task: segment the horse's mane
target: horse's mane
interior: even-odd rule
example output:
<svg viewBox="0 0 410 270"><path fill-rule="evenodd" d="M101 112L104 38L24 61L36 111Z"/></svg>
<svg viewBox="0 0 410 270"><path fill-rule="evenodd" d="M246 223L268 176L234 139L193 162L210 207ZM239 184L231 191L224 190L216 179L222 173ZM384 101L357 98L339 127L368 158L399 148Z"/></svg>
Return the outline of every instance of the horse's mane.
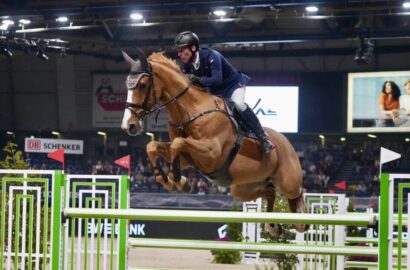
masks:
<svg viewBox="0 0 410 270"><path fill-rule="evenodd" d="M174 70L180 74L182 75L183 73L180 67L176 62L176 61L165 56L164 52L153 52L148 58L148 60L164 65Z"/></svg>

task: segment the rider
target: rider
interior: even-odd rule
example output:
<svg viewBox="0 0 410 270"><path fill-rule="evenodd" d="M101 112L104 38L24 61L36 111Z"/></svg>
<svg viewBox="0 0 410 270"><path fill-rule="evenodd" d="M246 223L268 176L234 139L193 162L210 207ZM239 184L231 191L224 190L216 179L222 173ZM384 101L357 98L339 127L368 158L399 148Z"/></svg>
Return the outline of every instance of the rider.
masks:
<svg viewBox="0 0 410 270"><path fill-rule="evenodd" d="M252 110L245 102L245 91L246 85L251 79L247 76L237 71L219 52L209 48L199 48L199 39L197 35L190 31L184 31L175 37L174 46L178 53L179 57L183 63L184 72L187 73L189 78L192 83L197 84L209 89L212 94L221 96L234 102L236 108L245 122L251 129L253 133L257 136L263 150L266 153L270 152L274 146L268 135L264 131L258 119Z"/></svg>

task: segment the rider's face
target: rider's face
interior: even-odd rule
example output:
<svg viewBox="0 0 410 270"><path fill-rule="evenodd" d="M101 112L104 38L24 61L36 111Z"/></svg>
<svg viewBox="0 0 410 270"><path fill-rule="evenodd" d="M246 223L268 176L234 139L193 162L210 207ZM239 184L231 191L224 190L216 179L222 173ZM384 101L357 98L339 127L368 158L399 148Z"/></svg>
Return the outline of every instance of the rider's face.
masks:
<svg viewBox="0 0 410 270"><path fill-rule="evenodd" d="M189 47L182 47L177 49L178 56L181 60L182 62L186 64L189 63L192 57L193 53L190 49Z"/></svg>

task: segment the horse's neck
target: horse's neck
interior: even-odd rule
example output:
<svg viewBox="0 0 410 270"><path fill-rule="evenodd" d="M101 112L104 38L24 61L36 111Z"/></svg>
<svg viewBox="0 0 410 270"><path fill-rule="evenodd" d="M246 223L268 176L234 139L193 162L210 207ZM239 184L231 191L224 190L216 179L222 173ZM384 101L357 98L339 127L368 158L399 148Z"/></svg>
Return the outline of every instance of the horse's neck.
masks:
<svg viewBox="0 0 410 270"><path fill-rule="evenodd" d="M161 101L164 104L168 102L179 95L188 87L190 88L175 100L170 103L167 107L168 112L170 121L174 123L182 123L187 121L191 115L191 117L195 115L201 111L204 106L206 101L212 97L210 95L197 89L181 78L179 78L180 74L171 78L167 83L166 88L162 96Z"/></svg>

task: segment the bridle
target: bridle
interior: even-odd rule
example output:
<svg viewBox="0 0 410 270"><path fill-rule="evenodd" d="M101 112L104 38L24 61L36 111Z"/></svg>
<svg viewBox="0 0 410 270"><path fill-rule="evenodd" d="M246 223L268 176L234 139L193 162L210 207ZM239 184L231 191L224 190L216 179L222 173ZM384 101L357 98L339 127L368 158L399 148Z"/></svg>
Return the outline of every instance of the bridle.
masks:
<svg viewBox="0 0 410 270"><path fill-rule="evenodd" d="M126 82L128 90L132 90L136 88L140 80L145 76L149 76L149 84L148 89L142 103L138 103L126 102L126 109L129 109L138 119L143 120L148 116L155 112L158 112L165 108L170 104L177 101L177 99L184 95L190 88L189 83L186 88L177 95L172 97L167 101L161 105L152 109L148 109L148 103L152 92L154 92L155 104L157 103L154 86L153 75L152 70L145 71L131 74L127 77L127 82ZM133 79L130 76L133 75L138 75L137 78ZM140 109L142 110L136 113L135 109Z"/></svg>

